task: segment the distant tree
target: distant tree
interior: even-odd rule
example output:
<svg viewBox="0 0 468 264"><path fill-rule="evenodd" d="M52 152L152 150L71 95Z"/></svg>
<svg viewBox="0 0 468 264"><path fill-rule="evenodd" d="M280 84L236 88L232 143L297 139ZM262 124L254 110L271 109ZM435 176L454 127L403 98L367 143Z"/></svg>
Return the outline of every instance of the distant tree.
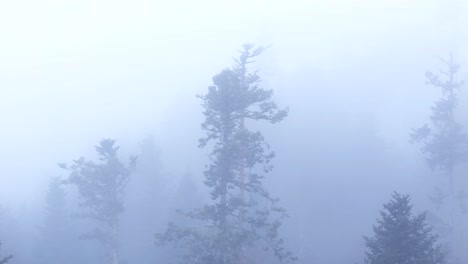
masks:
<svg viewBox="0 0 468 264"><path fill-rule="evenodd" d="M214 145L210 157L212 162L204 173L205 183L211 190L211 203L185 214L199 226L181 227L171 223L166 232L155 235L158 246L177 241L184 243L187 250L182 263L217 264L252 263L252 253L260 248L272 251L279 261L284 262L295 261L295 256L284 248L282 239L278 237L278 229L286 215L285 211L263 186L262 182L266 175L272 168L270 162L274 156L260 132L248 130L245 121L258 121L263 120L273 123L281 121L287 114L287 110L280 109L272 99L273 91L260 88L260 79L256 72L250 73L246 70L248 64L265 50L263 47L255 48L251 45L245 45L233 69L226 69L213 77L213 85L209 87L206 95L200 96L204 110L205 120L202 124L202 128L206 133L206 137L200 139L200 147L205 147L210 143Z"/></svg>
<svg viewBox="0 0 468 264"><path fill-rule="evenodd" d="M175 213L169 217L178 217L182 216L177 212L184 212L192 209L200 205L203 201L203 200L199 192L198 187L193 176L192 175L188 169L181 178L177 187L173 194L172 208L176 208L179 210ZM184 220L188 220L186 217Z"/></svg>
<svg viewBox="0 0 468 264"><path fill-rule="evenodd" d="M92 231L82 236L85 238L96 239L108 247L110 263L115 264L119 263L118 248L118 238L119 220L120 216L124 210L123 201L126 186L135 167L136 157L131 157L128 165L121 162L117 156L117 152L119 148L115 146L115 140L103 139L95 148L99 157L100 162L96 162L82 158L75 160L71 166L61 164L61 167L69 171L69 176L66 183L78 186L77 187L82 199L81 206L87 210L82 216L89 217L97 223L97 227Z"/></svg>
<svg viewBox="0 0 468 264"><path fill-rule="evenodd" d="M36 258L37 263L73 263L73 260L70 260L72 246L71 245L75 238L72 231L72 227L70 221L70 216L67 210L66 192L63 187L63 180L59 177L54 177L50 179L48 190L46 197L46 205L44 219L40 229L40 237L39 242L36 248L37 250ZM66 247L62 246L64 245L69 245Z"/></svg>
<svg viewBox="0 0 468 264"><path fill-rule="evenodd" d="M365 262L367 264L442 264L446 263L445 254L441 251L441 246L437 244L438 236L432 233L432 227L428 226L426 219L426 212L413 216L412 211L412 207L409 195L404 195L394 192L390 201L384 205L384 210L380 211L381 218L377 220L377 225L373 225L374 237L364 237L366 249L367 247Z"/></svg>
<svg viewBox="0 0 468 264"><path fill-rule="evenodd" d="M166 218L169 205L168 198L165 194L165 189L168 181L164 174L161 159L161 154L159 148L152 137L145 137L139 145L138 160L132 181L127 185L125 204L126 212L122 215L121 222L121 231L120 235L128 241L132 241L121 246L121 252L133 263L143 264L162 263L166 263L160 253L154 249L154 238L152 234L155 230L160 228L168 222Z"/></svg>
<svg viewBox="0 0 468 264"><path fill-rule="evenodd" d="M454 169L456 165L467 159L468 151L468 136L463 130L462 125L456 121L455 112L457 105L457 93L464 83L463 81L457 81L456 76L459 70L460 66L454 63L452 54L448 61L442 60L446 67L440 74L435 74L431 72L426 72L427 83L442 90L442 97L431 107L432 113L430 117L431 125L426 124L418 129L414 129L410 136L412 142L422 143L422 150L426 157L429 166L433 169L439 169L446 173L450 182L450 190L452 197L454 194Z"/></svg>
<svg viewBox="0 0 468 264"><path fill-rule="evenodd" d="M14 257L10 255L11 256L1 257L0 255L0 264L2 264L6 263L11 259ZM1 244L0 242L0 246L1 248Z"/></svg>

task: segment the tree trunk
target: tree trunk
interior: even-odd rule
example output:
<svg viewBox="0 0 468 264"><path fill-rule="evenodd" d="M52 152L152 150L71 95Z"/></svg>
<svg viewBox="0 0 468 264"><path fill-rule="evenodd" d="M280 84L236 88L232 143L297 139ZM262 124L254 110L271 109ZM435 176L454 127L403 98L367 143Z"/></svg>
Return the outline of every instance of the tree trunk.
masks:
<svg viewBox="0 0 468 264"><path fill-rule="evenodd" d="M112 234L111 251L111 258L112 264L117 264L119 263L117 251L117 226L115 223L113 226Z"/></svg>

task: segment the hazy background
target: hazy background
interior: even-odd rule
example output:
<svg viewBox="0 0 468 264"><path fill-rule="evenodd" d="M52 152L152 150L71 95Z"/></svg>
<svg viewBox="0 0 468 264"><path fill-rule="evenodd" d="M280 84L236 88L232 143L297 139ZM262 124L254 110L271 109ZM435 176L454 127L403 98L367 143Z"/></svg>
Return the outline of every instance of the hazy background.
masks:
<svg viewBox="0 0 468 264"><path fill-rule="evenodd" d="M293 250L307 260L331 264L361 261L363 248L362 235L368 234L382 204L394 189L413 194L418 210L426 210L428 206L427 194L437 183L437 176L427 169L418 147L408 143L410 130L427 122L432 103L440 94L438 90L425 85L424 71L438 69L441 65L436 57L446 57L451 51L462 66L459 76L468 76L468 1L443 0L382 0L276 1L272 0L204 1L94 1L88 0L50 1L0 0L0 205L18 215L40 213L49 177L63 174L55 164L94 153L93 147L103 137L116 138L124 154L140 153L140 143L150 136L157 148L162 178L169 186L168 193L187 173L200 188L206 151L197 148L197 140L202 135L200 124L203 119L200 101L195 95L205 93L213 75L231 64L242 44L246 42L271 46L252 68L259 68L264 87L274 89L278 104L290 107L290 116L279 125L265 127L264 133L277 155L274 172L268 182L273 194L281 198L291 217L286 222L284 231ZM466 88L460 95L459 120L468 120Z"/></svg>

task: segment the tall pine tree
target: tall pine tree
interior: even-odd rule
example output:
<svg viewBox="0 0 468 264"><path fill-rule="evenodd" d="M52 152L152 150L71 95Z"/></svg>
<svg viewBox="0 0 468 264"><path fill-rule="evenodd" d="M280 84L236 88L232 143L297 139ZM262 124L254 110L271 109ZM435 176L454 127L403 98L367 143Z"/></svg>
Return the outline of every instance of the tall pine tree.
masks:
<svg viewBox="0 0 468 264"><path fill-rule="evenodd" d="M438 169L445 173L449 179L450 192L453 208L453 204L455 193L455 179L454 168L461 162L467 160L468 150L468 137L464 131L462 125L456 121L457 93L463 84L463 81L458 81L457 76L460 66L454 63L452 54L448 61L442 60L446 67L439 75L431 72L426 72L427 83L442 90L442 95L431 108L433 114L430 116L431 124L426 124L418 129L413 129L411 135L411 142L422 143L422 150L426 157L429 166L433 169Z"/></svg>
<svg viewBox="0 0 468 264"><path fill-rule="evenodd" d="M365 260L365 264L446 264L445 255L437 243L438 237L432 233L432 227L428 226L426 219L426 212L413 217L412 208L409 195L404 195L394 192L390 201L384 205L384 210L380 211L381 218L377 220L377 225L373 226L374 233L373 237L364 237L367 250Z"/></svg>
<svg viewBox="0 0 468 264"><path fill-rule="evenodd" d="M466 258L466 244L460 241L465 241L464 221L463 216L466 210L464 190L459 187L463 181L458 177L457 168L463 162L468 161L468 137L464 130L462 125L457 121L456 114L458 102L458 94L464 83L457 76L460 66L455 63L451 54L448 60L441 60L444 66L443 70L438 73L426 72L427 84L432 86L441 90L442 95L434 104L431 108L430 124L426 124L418 129L414 129L411 135L411 142L418 143L422 145L421 149L426 158L428 164L431 169L442 173L447 179L448 190L444 191L438 185L435 189L435 193L430 198L441 212L442 219L438 222L442 224L439 229L446 229L448 232L443 236L451 249L450 256L457 259L457 255L464 254ZM457 210L456 203L458 202L461 210Z"/></svg>
<svg viewBox="0 0 468 264"><path fill-rule="evenodd" d="M126 186L135 167L136 157L131 157L128 166L120 161L117 154L119 147L115 147L115 140L104 139L95 148L99 157L100 162L96 162L82 158L75 160L71 166L62 165L60 166L69 171L68 183L77 186L82 199L81 206L87 210L82 216L88 217L95 221L97 226L94 230L84 235L85 238L96 239L108 247L109 251L109 259L110 263L115 264L119 263L118 244L118 235L120 215L124 212L123 199Z"/></svg>
<svg viewBox="0 0 468 264"><path fill-rule="evenodd" d="M278 199L272 197L262 184L266 174L272 170L271 160L274 156L260 131L252 131L247 128L247 122L259 121L263 120L272 123L280 122L287 114L287 110L280 109L273 100L273 91L260 87L260 79L256 72L247 72L247 66L253 59L264 51L263 47L255 48L251 45L244 45L239 58L232 69L225 69L213 77L213 85L209 87L206 95L200 96L204 110L205 120L202 124L202 129L206 132L206 136L200 139L200 147L213 146L210 156L211 163L205 172L205 183L211 190L211 203L185 214L199 225L192 227L182 227L171 224L165 233L156 235L158 245L162 245L175 241L183 242L187 249L182 263L213 264L233 264L253 262L254 252L260 249L271 250L280 262L295 261L293 254L284 248L283 241L278 235L278 230L287 214L278 203Z"/></svg>

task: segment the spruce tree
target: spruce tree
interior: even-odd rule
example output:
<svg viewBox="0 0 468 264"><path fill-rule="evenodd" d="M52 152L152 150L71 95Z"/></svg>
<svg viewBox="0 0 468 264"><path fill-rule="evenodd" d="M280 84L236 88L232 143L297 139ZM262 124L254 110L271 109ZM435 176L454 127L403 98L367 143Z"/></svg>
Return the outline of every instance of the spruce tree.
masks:
<svg viewBox="0 0 468 264"><path fill-rule="evenodd" d="M458 73L461 67L454 62L452 54L448 60L440 60L445 67L437 73L429 72L426 73L427 83L431 86L440 89L442 93L440 98L435 102L431 109L430 123L424 125L418 129L413 129L411 135L411 142L421 144L421 149L425 157L430 168L434 171L440 172L447 180L447 186L446 190L436 185L435 192L429 197L435 204L440 213L441 218L439 222L442 225L437 227L441 231L445 229L447 231L445 234L441 233L446 241L447 247L451 249L450 254L451 258L457 258L460 254L466 254L466 246L461 243L457 243L457 240L464 241L465 232L463 215L466 210L464 190L456 187L460 186L463 180L458 177L457 168L464 162L468 161L468 137L463 127L457 120L458 93L463 86L464 82L458 78ZM458 203L461 210L457 210L457 201Z"/></svg>
<svg viewBox="0 0 468 264"><path fill-rule="evenodd" d="M273 100L273 90L260 88L260 79L256 72L247 72L247 65L266 49L262 47L255 48L251 45L244 45L239 58L232 69L225 69L213 77L213 85L209 86L207 94L200 96L204 110L205 121L201 124L206 136L200 139L199 146L203 148L210 146L212 150L209 156L211 161L204 173L206 186L210 188L211 202L185 214L198 226L184 227L170 224L166 232L157 234L156 241L158 246L177 241L183 243L187 250L183 257L183 263L211 264L225 264L254 263L252 256L259 250L272 250L274 255L281 262L295 261L293 254L284 248L283 241L278 235L278 229L286 215L285 211L263 185L264 176L272 170L271 161L274 155L260 132L247 129L247 122L264 121L275 123L281 121L287 114L287 110L279 108Z"/></svg>
<svg viewBox="0 0 468 264"><path fill-rule="evenodd" d="M442 60L446 68L438 74L431 72L426 72L427 84L442 90L442 95L431 108L433 114L430 116L431 124L426 124L418 129L413 129L411 135L411 142L422 143L421 149L425 155L428 165L434 170L440 170L449 177L450 193L453 202L455 193L454 186L454 168L463 161L467 161L468 149L468 137L463 130L463 126L456 120L457 97L457 93L465 82L457 80L457 74L460 68L453 60L452 54L448 61Z"/></svg>
<svg viewBox="0 0 468 264"><path fill-rule="evenodd" d="M63 164L60 166L69 171L69 176L67 180L69 184L76 185L83 201L79 204L87 211L82 215L94 220L97 225L95 229L83 236L85 238L96 239L108 247L109 251L109 259L110 263L115 264L119 263L118 246L118 234L120 215L124 212L123 200L125 192L125 188L135 167L136 157L131 157L128 165L120 161L117 154L119 147L115 147L115 140L104 139L95 148L99 157L100 162L96 162L82 158L76 160L69 166Z"/></svg>
<svg viewBox="0 0 468 264"><path fill-rule="evenodd" d="M409 195L404 195L394 192L390 201L383 206L384 208L380 213L381 218L377 220L377 225L373 226L374 235L371 237L364 237L366 249L367 247L365 262L367 264L442 264L446 263L445 254L441 251L441 246L437 244L438 238L432 231L432 227L428 226L426 219L426 212L414 216L412 212L412 208Z"/></svg>

